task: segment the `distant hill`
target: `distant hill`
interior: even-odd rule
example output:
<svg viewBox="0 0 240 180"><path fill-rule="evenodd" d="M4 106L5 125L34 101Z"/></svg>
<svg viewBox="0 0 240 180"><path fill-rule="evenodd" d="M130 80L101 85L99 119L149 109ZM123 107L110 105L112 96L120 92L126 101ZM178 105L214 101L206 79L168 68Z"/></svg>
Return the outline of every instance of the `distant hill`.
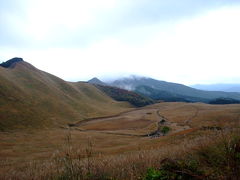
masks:
<svg viewBox="0 0 240 180"><path fill-rule="evenodd" d="M112 86L123 88L129 90L135 91L151 98L157 99L158 100L165 99L165 100L169 99L172 101L177 101L204 102L221 97L226 98L230 98L238 100L240 100L240 93L223 92L219 91L206 91L200 90L186 86L186 85L157 80L150 78L132 76L134 77L119 79L114 81L109 84Z"/></svg>
<svg viewBox="0 0 240 180"><path fill-rule="evenodd" d="M167 91L160 90L152 88L148 86L137 86L135 90L138 94L141 94L147 96L152 99L157 100L162 100L168 102L206 102L209 100L202 98L194 97L181 95Z"/></svg>
<svg viewBox="0 0 240 180"><path fill-rule="evenodd" d="M229 98L219 98L209 101L209 104L240 104L240 101L238 100L233 99Z"/></svg>
<svg viewBox="0 0 240 180"><path fill-rule="evenodd" d="M97 78L95 77L93 78L87 82L91 84L104 85L108 85Z"/></svg>
<svg viewBox="0 0 240 180"><path fill-rule="evenodd" d="M240 92L240 84L198 84L196 85L192 85L191 87L202 90L213 91L217 91L232 92Z"/></svg>
<svg viewBox="0 0 240 180"><path fill-rule="evenodd" d="M67 82L55 76L40 70L19 58L15 58L0 65L0 131L28 128L42 128L57 127L69 123L93 117L111 115L121 112L131 107L129 103L115 101L104 93L94 86L88 83L76 82L78 83Z"/></svg>
<svg viewBox="0 0 240 180"><path fill-rule="evenodd" d="M126 101L130 103L135 106L140 107L141 107L152 104L155 102L153 100L142 95L140 95L134 92L122 89L115 87L99 85L95 84L96 87L107 94L109 96L118 101Z"/></svg>

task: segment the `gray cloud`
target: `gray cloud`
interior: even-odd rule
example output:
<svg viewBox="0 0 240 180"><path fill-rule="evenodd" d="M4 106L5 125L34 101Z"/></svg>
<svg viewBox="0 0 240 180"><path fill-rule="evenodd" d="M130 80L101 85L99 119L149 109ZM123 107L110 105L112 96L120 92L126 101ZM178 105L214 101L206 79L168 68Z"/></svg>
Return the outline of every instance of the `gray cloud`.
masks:
<svg viewBox="0 0 240 180"><path fill-rule="evenodd" d="M209 1L202 0L198 1L188 0L170 0L166 1L158 0L144 0L120 1L120 6L116 8L109 10L105 13L99 15L95 24L88 25L71 30L64 28L64 24L62 26L57 26L50 30L49 29L51 37L46 40L41 41L33 40L24 30L24 26L27 21L25 21L26 17L25 11L29 8L26 1L8 0L9 1L0 0L1 5L0 8L0 40L1 38L0 46L24 47L29 48L33 47L37 48L56 47L84 47L94 42L102 40L108 36L114 36L129 28L147 26L151 24L174 21L196 15L205 11L228 5L239 4L239 0L207 0ZM8 16L16 17L15 21L21 21L14 24L14 19L12 22L8 22ZM77 22L79 17L73 17L77 24ZM17 27L19 22L22 27ZM42 13L44 13L44 9L42 9ZM45 29L49 27L41 27Z"/></svg>
<svg viewBox="0 0 240 180"><path fill-rule="evenodd" d="M0 46L5 47L14 47L21 48L29 45L30 41L27 37L25 33L19 28L18 27L19 20L20 20L24 21L26 14L25 15L26 5L26 1L24 0L20 1L16 0L10 0L4 1L6 0L0 0L0 37L1 41L0 42Z"/></svg>
<svg viewBox="0 0 240 180"><path fill-rule="evenodd" d="M153 24L167 22L173 22L177 20L187 18L191 16L197 15L202 12L228 5L239 4L239 1L233 0L226 1L224 0L194 1L190 0L181 0L183 1L175 0L162 1L152 0L153 1L145 0L140 0L136 1L130 1L126 4L119 7L119 9L114 9L99 17L98 19L98 23L91 27L87 26L83 28L77 29L73 32L68 32L66 37L66 31L59 31L61 35L56 37L56 41L53 41L54 46L65 46L65 45L73 47L83 47L96 41L102 40L108 36L112 36L117 35L123 31L132 28L139 28Z"/></svg>

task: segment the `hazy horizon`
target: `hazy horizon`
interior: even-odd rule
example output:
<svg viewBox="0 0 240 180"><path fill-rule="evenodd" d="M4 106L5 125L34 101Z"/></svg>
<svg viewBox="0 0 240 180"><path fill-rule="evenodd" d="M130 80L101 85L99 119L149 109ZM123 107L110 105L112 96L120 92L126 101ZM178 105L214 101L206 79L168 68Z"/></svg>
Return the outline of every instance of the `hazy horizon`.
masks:
<svg viewBox="0 0 240 180"><path fill-rule="evenodd" d="M240 83L240 76L238 68L240 56L239 50L240 34L240 2L236 0L227 1L222 0L196 1L185 0L181 1L173 0L167 1L141 0L137 1L131 0L105 0L101 1L93 0L86 1L72 0L52 1L42 0L25 0L19 1L15 0L1 1L0 11L0 46L1 50L0 61L5 61L15 56L20 57L40 69L48 72L68 81L86 81L96 76L103 80L132 75L144 76L160 80L191 85L197 84Z"/></svg>
<svg viewBox="0 0 240 180"><path fill-rule="evenodd" d="M113 76L106 76L102 78L100 78L96 76L92 77L88 79L79 79L71 81L71 80L68 82L86 82L95 78L96 78L101 81L105 83L111 83L116 80L128 79L135 78L133 79L144 78L153 78L149 76L145 76L133 74L121 74L123 75ZM183 84L197 89L199 88L195 87L196 86L204 86L208 87L208 85L214 86L215 85L232 85L232 86L236 85L240 85L240 83L217 83L201 84L196 83L194 84ZM163 79L159 79L155 78L155 80L164 81L166 81ZM5 61L0 61L0 64L4 62L7 62ZM13 57L16 58L22 58L20 57ZM171 82L174 83L179 83L177 82ZM22 59L24 60L23 57ZM66 81L68 81L67 79ZM170 82L169 80L168 82ZM201 87L200 89L202 89Z"/></svg>

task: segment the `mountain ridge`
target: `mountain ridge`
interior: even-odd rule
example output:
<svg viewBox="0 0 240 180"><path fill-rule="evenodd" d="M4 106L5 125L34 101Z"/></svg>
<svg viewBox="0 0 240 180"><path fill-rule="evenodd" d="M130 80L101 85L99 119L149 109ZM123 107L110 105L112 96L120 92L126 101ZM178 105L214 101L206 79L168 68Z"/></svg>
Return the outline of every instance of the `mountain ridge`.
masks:
<svg viewBox="0 0 240 180"><path fill-rule="evenodd" d="M160 95L161 92L167 92L173 96L179 96L179 97L176 98L182 98L181 96L183 96L187 97L187 98L186 102L190 101L195 102L204 102L206 103L211 100L214 99L222 97L223 98L230 98L240 100L240 93L229 92L215 91L208 91L200 90L181 84L158 80L150 78L143 77L141 78L124 78L116 80L110 83L109 85L125 89L134 91L142 94L147 96L148 97L152 97L148 94L151 92L146 92L145 90L141 92L138 88L144 86L153 89L155 94L156 94L158 90ZM161 100L157 98L156 100ZM196 98L200 100L195 100Z"/></svg>
<svg viewBox="0 0 240 180"><path fill-rule="evenodd" d="M91 84L104 85L108 85L96 77L95 77L93 78L88 81L87 82Z"/></svg>

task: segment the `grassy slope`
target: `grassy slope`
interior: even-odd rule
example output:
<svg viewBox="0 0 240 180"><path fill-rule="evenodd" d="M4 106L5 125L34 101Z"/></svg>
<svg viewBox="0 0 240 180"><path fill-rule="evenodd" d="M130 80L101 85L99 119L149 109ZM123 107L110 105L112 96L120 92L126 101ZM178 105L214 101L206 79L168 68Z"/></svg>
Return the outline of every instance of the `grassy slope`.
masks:
<svg viewBox="0 0 240 180"><path fill-rule="evenodd" d="M58 126L70 122L78 121L90 117L110 115L123 111L130 107L130 105L126 103L120 103L115 101L103 93L92 85L85 83L70 83L45 72L39 70L25 62L19 62L10 68L6 68L0 67L0 125L0 130L6 130L30 127L40 128Z"/></svg>

